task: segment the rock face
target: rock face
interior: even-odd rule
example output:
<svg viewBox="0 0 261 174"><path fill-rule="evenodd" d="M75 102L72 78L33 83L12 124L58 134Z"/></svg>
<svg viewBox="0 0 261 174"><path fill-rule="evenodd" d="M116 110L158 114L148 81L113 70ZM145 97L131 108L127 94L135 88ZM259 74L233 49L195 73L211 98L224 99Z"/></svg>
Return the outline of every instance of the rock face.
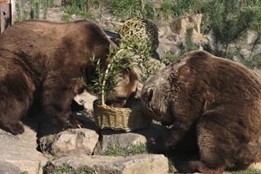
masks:
<svg viewBox="0 0 261 174"><path fill-rule="evenodd" d="M194 15L186 16L182 17L177 19L170 23L170 27L173 33L174 33L178 34L181 39L184 40L186 36L187 31L188 29L192 29L192 38L193 42L199 42L206 41L206 40L202 34L201 35L200 28L202 17L204 15L200 14L192 14Z"/></svg>
<svg viewBox="0 0 261 174"><path fill-rule="evenodd" d="M0 130L0 173L16 173L14 174L19 173L26 171L30 174L36 174L41 173L41 166L45 165L46 161L47 163L47 158L44 157L41 153L36 150L36 134L34 130L33 131L31 127L25 126L25 130L24 134L18 136L14 136L2 130ZM29 125L35 128L32 124Z"/></svg>
<svg viewBox="0 0 261 174"><path fill-rule="evenodd" d="M53 165L57 167L63 164L69 164L72 168L76 169L81 167L86 166L91 169L100 174L116 173L116 172L120 174L142 174L140 173L147 174L163 174L168 173L168 159L163 155L148 155L140 154L142 155L137 155L125 157L120 157L98 156L88 156L84 155L78 156L69 156L60 158L51 162Z"/></svg>
<svg viewBox="0 0 261 174"><path fill-rule="evenodd" d="M238 43L234 45L232 44L230 45L230 49L235 52L238 53L237 57L241 57L245 60L248 60L252 58L253 57L257 57L261 55L261 35L259 31L259 33L255 31L248 31L246 34L246 36L241 37L241 39Z"/></svg>
<svg viewBox="0 0 261 174"><path fill-rule="evenodd" d="M98 135L95 131L88 129L83 128L79 129L69 129L58 133L58 134L46 136L41 138L39 143L41 151L49 153L57 157L64 156L72 154L78 155L80 154L84 154L91 155L93 152L96 145L98 141Z"/></svg>
<svg viewBox="0 0 261 174"><path fill-rule="evenodd" d="M23 172L19 169L20 168L16 166L11 163L6 162L2 161L0 161L0 173L2 174L15 173L19 173Z"/></svg>
<svg viewBox="0 0 261 174"><path fill-rule="evenodd" d="M102 141L94 148L98 140L98 136L96 132L92 130L82 129L64 131L56 135L51 135L40 140L40 144L43 151L61 157L51 162L56 167L62 164L67 163L76 169L82 166L87 166L96 171L102 173L128 173L160 174L168 172L168 166L167 159L162 155L149 155L145 154L126 157L119 157L97 156L97 154L101 154L113 146L124 147L131 145L143 144L150 145L154 140L167 134L167 130L163 129L162 127L154 125L150 128L129 133L104 133ZM36 150L36 134L34 130L38 130L35 126L25 127L25 133L18 136L13 136L1 130L0 131L0 174L17 174L26 171L30 174L35 174L42 173L41 167L45 165L48 159L42 154ZM169 23L157 23L159 30L159 38L160 44L157 51L162 58L167 52L176 53L180 53L179 46L183 44L186 30L192 27L193 41L198 43L206 38L200 32L200 27L202 15L193 15L178 19ZM238 53L243 57L247 59L250 55L260 55L260 41L255 42L258 38L258 33L250 31L245 39L242 40L238 46L240 47ZM92 103L96 98L87 93L74 98L79 104L83 105L90 114L89 119L94 120L91 115L92 109ZM49 8L46 16L46 20L60 22L64 14L61 8ZM105 13L97 22L105 28L116 28L120 26L121 22L109 20ZM161 0L149 0L147 1L153 3L160 8ZM250 167L261 170L261 163L255 163ZM70 16L68 20L82 19L84 17L74 16ZM27 0L21 0L21 4L24 8L28 6ZM55 6L61 6L62 0L54 0ZM30 8L28 8L24 13L28 18ZM214 48L213 44L209 40L209 44ZM39 15L43 19L43 12ZM234 45L229 49L235 49ZM96 154L93 156L88 156L93 153Z"/></svg>
<svg viewBox="0 0 261 174"><path fill-rule="evenodd" d="M167 53L178 54L182 54L186 49L186 39L187 33L190 28L191 32L191 40L194 45L200 48L205 45L209 42L207 37L201 33L200 29L202 17L202 14L195 14L188 16L184 16L171 21L172 22L166 23L162 22L158 22L157 25L159 29L159 47L157 51L159 53L160 57L162 57Z"/></svg>
<svg viewBox="0 0 261 174"><path fill-rule="evenodd" d="M173 32L178 34L182 36L183 37L185 36L186 32L187 29L192 28L194 34L200 34L200 27L202 18L202 14L192 14L194 15L186 16L185 16L173 21L170 25Z"/></svg>

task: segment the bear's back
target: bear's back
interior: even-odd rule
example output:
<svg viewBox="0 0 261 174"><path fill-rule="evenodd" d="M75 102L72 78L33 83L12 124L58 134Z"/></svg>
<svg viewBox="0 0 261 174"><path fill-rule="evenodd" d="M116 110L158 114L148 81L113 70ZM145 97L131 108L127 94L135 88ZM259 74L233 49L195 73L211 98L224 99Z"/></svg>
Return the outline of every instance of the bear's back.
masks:
<svg viewBox="0 0 261 174"><path fill-rule="evenodd" d="M207 85L217 92L223 92L235 97L236 96L240 97L241 101L243 101L245 97L247 99L252 99L257 97L261 99L261 82L260 78L253 70L249 69L240 63L230 60L225 58L217 57L205 51L193 51L188 53L184 55L179 64L188 66L196 72L196 77L203 80Z"/></svg>
<svg viewBox="0 0 261 174"><path fill-rule="evenodd" d="M91 22L85 20L67 23L58 23L43 21L31 20L29 21L24 21L14 25L5 30L0 38L0 49L5 50L16 52L24 52L30 56L33 62L37 63L41 65L50 66L58 66L74 64L81 65L85 64L88 58L89 58L93 55L103 58L108 50L110 42L103 31L95 24Z"/></svg>

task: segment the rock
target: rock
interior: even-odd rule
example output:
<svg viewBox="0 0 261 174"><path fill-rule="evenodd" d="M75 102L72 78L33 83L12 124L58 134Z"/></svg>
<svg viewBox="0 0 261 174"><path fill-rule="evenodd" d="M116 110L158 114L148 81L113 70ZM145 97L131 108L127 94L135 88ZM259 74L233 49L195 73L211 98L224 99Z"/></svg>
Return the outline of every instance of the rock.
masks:
<svg viewBox="0 0 261 174"><path fill-rule="evenodd" d="M208 42L207 38L203 35L201 34L200 29L201 22L203 14L193 14L189 16L184 16L179 18L175 20L170 23L170 27L173 33L178 34L179 37L183 43L185 43L187 31L188 29L192 29L192 42L195 44L200 46L207 43Z"/></svg>
<svg viewBox="0 0 261 174"><path fill-rule="evenodd" d="M106 20L111 20L113 17L111 13L107 12L108 13L103 13L101 14L101 18L105 19Z"/></svg>
<svg viewBox="0 0 261 174"><path fill-rule="evenodd" d="M74 97L74 100L79 104L84 106L86 110L91 111L93 111L93 103L97 98L96 96L92 95L86 91L82 92L84 93L78 94L78 95Z"/></svg>
<svg viewBox="0 0 261 174"><path fill-rule="evenodd" d="M102 142L97 146L95 150L95 154L102 154L107 150L112 148L115 147L125 148L132 145L146 144L147 141L145 136L141 135L142 134L133 133L129 132L131 133L119 133L115 134L103 135Z"/></svg>
<svg viewBox="0 0 261 174"><path fill-rule="evenodd" d="M64 14L64 13L61 8L57 7L52 7L54 8L48 8L46 18L47 21L57 22L61 22L62 18Z"/></svg>
<svg viewBox="0 0 261 174"><path fill-rule="evenodd" d="M167 38L159 38L159 48L158 46L157 51L159 55L160 59L166 54L169 53L173 53L173 54L181 52L180 51L179 45L176 42L172 41Z"/></svg>
<svg viewBox="0 0 261 174"><path fill-rule="evenodd" d="M74 14L72 15L71 16L71 21L73 21L84 20L86 18L83 16L81 16Z"/></svg>
<svg viewBox="0 0 261 174"><path fill-rule="evenodd" d="M138 130L134 132L125 133L121 133L113 131L108 130L104 130L101 132L102 140L96 147L94 153L95 154L102 154L108 150L114 147L125 148L129 146L145 144L146 145L148 149L147 148L148 151L157 152L162 149L160 144L154 143L156 142L154 141L167 136L169 131L165 128L159 125L153 125L148 128L139 130Z"/></svg>
<svg viewBox="0 0 261 174"><path fill-rule="evenodd" d="M256 162L258 163L254 163L249 167L259 170L261 170L261 162Z"/></svg>
<svg viewBox="0 0 261 174"><path fill-rule="evenodd" d="M248 60L255 56L260 56L261 54L261 38L260 40L261 35L260 33L253 31L247 31L247 33L246 37L242 36L240 41L236 44L237 46L240 50L239 52L242 57L246 60Z"/></svg>
<svg viewBox="0 0 261 174"><path fill-rule="evenodd" d="M61 7L63 4L63 0L53 0L53 3L55 7Z"/></svg>
<svg viewBox="0 0 261 174"><path fill-rule="evenodd" d="M7 174L14 172L12 173L20 173L24 171L26 171L30 174L36 174L41 173L40 167L38 166L43 166L46 164L47 160L41 153L36 150L36 132L33 130L37 130L36 124L35 126L33 122L27 121L26 120L26 125L23 127L25 128L25 132L24 133L20 135L14 136L0 129L0 173L2 174L2 170L6 171L4 172L11 171ZM20 172L17 171L22 171Z"/></svg>
<svg viewBox="0 0 261 174"><path fill-rule="evenodd" d="M6 162L0 161L0 173L3 174L8 174L12 173L10 174L14 173L14 174L18 173L22 173L22 171L16 166L10 163Z"/></svg>
<svg viewBox="0 0 261 174"><path fill-rule="evenodd" d="M76 156L69 156L63 157L53 161L51 161L52 164L57 167L63 164L67 164L74 168L75 169L77 169L81 167L86 166L100 174L116 173L123 174L131 174L129 173L136 174L141 174L139 173L146 174L161 174L168 173L168 159L163 155L143 154L141 155L137 155L125 157L100 156L88 156L84 155Z"/></svg>
<svg viewBox="0 0 261 174"><path fill-rule="evenodd" d="M182 38L184 38L186 33L187 29L192 28L193 30L193 34L196 35L200 34L200 28L202 17L204 15L200 14L193 14L189 16L185 16L178 18L179 19L173 21L170 25L171 29L173 32L178 34L181 35Z"/></svg>
<svg viewBox="0 0 261 174"><path fill-rule="evenodd" d="M98 135L95 131L83 128L79 128L81 129L69 129L58 133L58 134L41 137L39 141L39 144L41 151L46 152L58 157L73 154L84 154L91 155L98 141L99 136Z"/></svg>

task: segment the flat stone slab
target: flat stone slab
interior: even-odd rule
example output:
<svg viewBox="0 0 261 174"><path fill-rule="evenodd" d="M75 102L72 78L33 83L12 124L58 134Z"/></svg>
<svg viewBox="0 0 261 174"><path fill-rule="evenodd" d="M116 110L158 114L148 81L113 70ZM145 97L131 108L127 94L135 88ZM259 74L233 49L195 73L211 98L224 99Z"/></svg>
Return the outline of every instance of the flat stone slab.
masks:
<svg viewBox="0 0 261 174"><path fill-rule="evenodd" d="M168 159L164 155L146 154L142 154L138 155L124 157L102 156L93 155L95 156L80 155L82 156L70 156L62 157L58 159L51 162L56 167L63 165L63 164L67 164L75 169L85 166L95 171L100 174L116 173L119 174L131 174L129 173L136 174L164 174L168 173Z"/></svg>
<svg viewBox="0 0 261 174"><path fill-rule="evenodd" d="M47 160L41 153L36 150L37 145L36 142L36 133L32 128L28 126L24 126L25 130L23 134L15 136L0 129L0 173L2 174L2 170L6 173L15 173L20 172L20 173L25 171L29 173L30 174L36 174L41 173L41 167L39 166L43 166L46 164Z"/></svg>

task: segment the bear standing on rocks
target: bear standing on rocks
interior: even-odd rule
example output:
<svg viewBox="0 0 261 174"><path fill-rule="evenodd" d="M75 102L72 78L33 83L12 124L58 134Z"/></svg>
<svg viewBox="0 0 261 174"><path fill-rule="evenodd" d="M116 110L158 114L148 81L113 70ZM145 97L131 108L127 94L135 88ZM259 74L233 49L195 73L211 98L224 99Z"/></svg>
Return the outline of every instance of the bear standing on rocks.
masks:
<svg viewBox="0 0 261 174"><path fill-rule="evenodd" d="M53 118L59 122L62 127L75 127L70 121L72 114L70 110L70 103L81 85L74 82L75 79L83 77L87 79L89 74L93 68L89 68L91 58L95 57L101 59L101 64L106 65L108 60L107 57L111 43L104 32L96 24L84 20L70 23L56 23L41 21L25 21L14 25L5 30L0 37L0 128L15 134L21 134L24 130L23 126L20 121L23 116L27 115L32 108L32 104L38 103L42 116Z"/></svg>
<svg viewBox="0 0 261 174"><path fill-rule="evenodd" d="M204 51L193 51L186 54L178 61L162 69L159 73L152 77L144 84L141 94L142 103L150 116L166 125L170 125L171 132L168 138L164 143L165 148L174 147L182 139L192 126L196 124L197 143L199 148L200 161L190 161L191 168L205 174L220 174L226 169L230 169L246 167L252 163L261 160L261 82L259 77L245 66L227 59L216 57Z"/></svg>

